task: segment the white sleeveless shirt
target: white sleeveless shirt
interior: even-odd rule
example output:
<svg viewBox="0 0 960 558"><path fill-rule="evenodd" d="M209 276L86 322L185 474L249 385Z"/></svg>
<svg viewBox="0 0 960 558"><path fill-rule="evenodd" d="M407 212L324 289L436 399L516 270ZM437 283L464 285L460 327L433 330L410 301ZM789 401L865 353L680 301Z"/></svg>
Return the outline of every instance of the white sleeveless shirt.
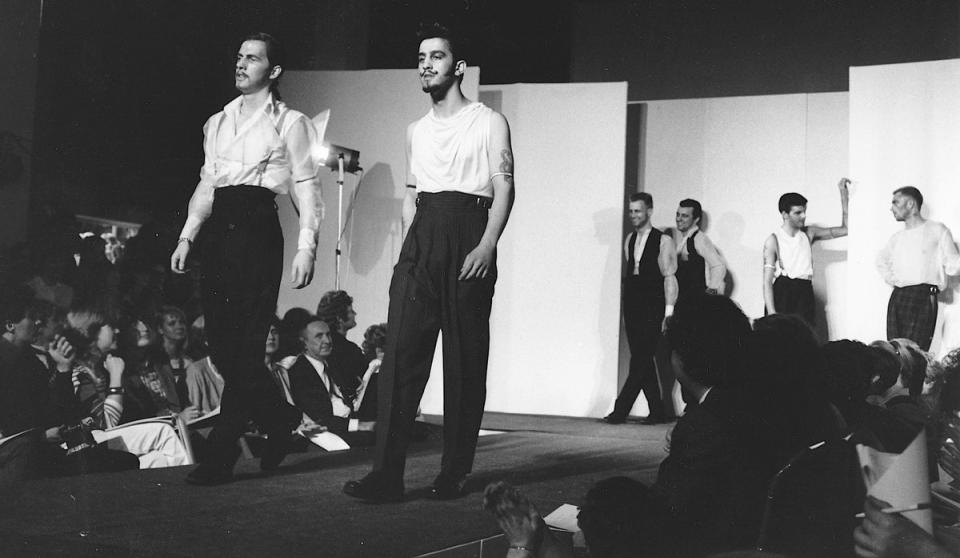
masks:
<svg viewBox="0 0 960 558"><path fill-rule="evenodd" d="M492 198L494 193L491 180L488 156L488 140L492 110L478 101L465 106L450 118L438 118L433 109L414 124L411 140L411 170L416 179L417 192L433 193L444 191L455 191Z"/></svg>
<svg viewBox="0 0 960 558"><path fill-rule="evenodd" d="M778 228L774 231L778 244L778 256L777 275L795 279L812 279L813 274L811 245L808 235L803 231L799 231L791 238L782 228Z"/></svg>

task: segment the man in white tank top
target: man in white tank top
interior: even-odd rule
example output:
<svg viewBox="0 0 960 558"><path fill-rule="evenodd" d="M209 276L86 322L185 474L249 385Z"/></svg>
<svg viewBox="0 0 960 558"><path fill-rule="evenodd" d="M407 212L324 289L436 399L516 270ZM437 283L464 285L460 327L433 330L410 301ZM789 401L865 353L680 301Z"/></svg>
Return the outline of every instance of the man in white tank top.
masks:
<svg viewBox="0 0 960 558"><path fill-rule="evenodd" d="M441 500L464 496L466 477L471 471L485 400L489 337L489 319L496 276L496 247L513 205L513 159L507 119L482 104L465 98L460 85L466 66L460 41L445 28L437 24L421 29L418 71L423 91L432 97L432 111L407 128L408 189L402 207L404 242L391 282L386 347L379 377L377 439L373 471L362 479L348 482L342 490L350 496L374 502L402 501L405 457L420 400L428 379L438 333L443 330L444 448L440 471L433 483L432 494Z"/></svg>
<svg viewBox="0 0 960 558"><path fill-rule="evenodd" d="M849 192L848 188L850 181L843 177L838 184L841 199L842 219L841 225L833 227L805 226L807 199L798 193L786 193L779 198L778 206L783 220L782 226L768 237L763 247L763 292L765 307L765 314L784 313L796 314L805 319L810 326L814 326L814 298L812 284L813 273L811 244L819 240L842 237L847 235L847 224Z"/></svg>

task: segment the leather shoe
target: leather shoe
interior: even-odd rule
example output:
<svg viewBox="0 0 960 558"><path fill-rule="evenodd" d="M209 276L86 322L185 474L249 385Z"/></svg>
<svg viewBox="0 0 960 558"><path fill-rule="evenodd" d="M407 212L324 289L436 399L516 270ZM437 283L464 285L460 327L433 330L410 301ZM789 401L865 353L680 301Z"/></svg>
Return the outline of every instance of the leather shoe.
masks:
<svg viewBox="0 0 960 558"><path fill-rule="evenodd" d="M431 493L434 498L441 500L450 500L459 498L467 494L466 487L466 476L454 477L441 473L434 481L431 489Z"/></svg>
<svg viewBox="0 0 960 558"><path fill-rule="evenodd" d="M601 419L605 423L613 425L623 424L626 422L626 418L612 413Z"/></svg>
<svg viewBox="0 0 960 558"><path fill-rule="evenodd" d="M404 493L402 484L397 485L386 482L380 474L371 472L361 479L348 481L343 488L343 492L349 496L369 502L374 503L379 503L402 502Z"/></svg>
<svg viewBox="0 0 960 558"><path fill-rule="evenodd" d="M185 480L189 484L201 486L213 486L220 485L232 482L234 479L233 470L208 464L200 464L187 475Z"/></svg>
<svg viewBox="0 0 960 558"><path fill-rule="evenodd" d="M260 460L260 467L262 471L267 472L275 471L288 454L290 450L291 441L289 436L271 436L265 445Z"/></svg>

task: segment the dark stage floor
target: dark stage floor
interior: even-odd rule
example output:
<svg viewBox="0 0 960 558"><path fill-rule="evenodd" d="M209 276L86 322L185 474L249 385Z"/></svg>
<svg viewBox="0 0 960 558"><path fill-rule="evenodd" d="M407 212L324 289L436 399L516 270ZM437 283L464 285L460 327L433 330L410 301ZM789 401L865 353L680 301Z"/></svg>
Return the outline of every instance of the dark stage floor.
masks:
<svg viewBox="0 0 960 558"><path fill-rule="evenodd" d="M606 425L595 420L487 413L483 427L507 432L481 437L468 497L443 503L428 498L428 488L439 467L441 445L435 438L413 446L407 465L407 501L401 504L371 505L350 499L339 491L345 481L365 475L371 463L370 447L339 453L310 452L291 455L275 475L262 476L256 460L243 460L238 466L239 482L219 487L192 487L182 481L189 468L172 468L29 482L17 493L0 501L0 556L139 556L147 557L212 556L411 557L499 533L496 523L480 509L480 495L487 482L504 478L518 485L545 514L562 503L576 503L595 480L622 474L650 481L663 455L668 426Z"/></svg>

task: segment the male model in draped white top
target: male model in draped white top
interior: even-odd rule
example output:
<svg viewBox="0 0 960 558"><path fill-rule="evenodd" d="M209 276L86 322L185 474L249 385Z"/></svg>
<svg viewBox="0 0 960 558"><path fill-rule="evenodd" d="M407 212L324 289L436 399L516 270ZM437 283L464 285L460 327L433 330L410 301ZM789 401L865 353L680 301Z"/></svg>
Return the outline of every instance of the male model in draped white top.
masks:
<svg viewBox="0 0 960 558"><path fill-rule="evenodd" d="M408 186L401 213L405 238L391 283L387 343L379 380L377 438L373 471L361 480L347 482L343 491L350 496L376 502L403 500L405 456L417 409L430 373L438 331L443 331L444 448L440 472L433 484L433 495L442 500L462 496L466 477L471 470L485 401L489 337L489 318L496 275L496 246L507 221L514 200L513 163L508 124L502 115L464 96L460 86L466 66L461 42L446 28L437 24L421 29L418 71L423 91L431 95L433 109L407 129Z"/></svg>
<svg viewBox="0 0 960 558"><path fill-rule="evenodd" d="M189 204L186 222L171 260L172 271L183 273L189 252L201 225L204 230L201 276L202 299L211 358L225 379L219 418L209 438L209 452L187 478L189 483L206 485L230 482L239 451L236 443L251 417L268 436L269 442L261 459L261 469L274 470L285 455L290 433L299 420L299 413L282 400L269 370L264 363L265 340L275 310L282 273L283 240L274 196L289 193L299 201L300 229L297 253L292 262L291 281L293 288L304 288L312 279L322 203L311 148L318 139L310 119L281 102L277 85L283 71L284 55L280 42L266 33L248 35L236 55L235 86L242 94L209 119L204 127L204 161L199 182Z"/></svg>
<svg viewBox="0 0 960 558"><path fill-rule="evenodd" d="M950 230L942 223L922 218L923 195L915 186L904 186L894 191L891 206L891 212L896 220L905 224L905 228L893 235L878 255L877 264L881 276L893 289L888 302L887 319L887 339L904 338L913 340L925 351L929 350L934 336L938 310L938 294L947 284L946 275L957 275L960 271L960 256Z"/></svg>
<svg viewBox="0 0 960 558"><path fill-rule="evenodd" d="M799 315L810 325L814 326L814 297L812 284L813 270L811 244L819 240L838 238L847 235L847 226L849 191L849 179L843 177L838 184L841 199L842 221L840 226L831 227L805 226L807 199L798 193L786 193L779 198L778 206L783 221L782 225L766 239L763 249L763 295L766 314L787 313Z"/></svg>

